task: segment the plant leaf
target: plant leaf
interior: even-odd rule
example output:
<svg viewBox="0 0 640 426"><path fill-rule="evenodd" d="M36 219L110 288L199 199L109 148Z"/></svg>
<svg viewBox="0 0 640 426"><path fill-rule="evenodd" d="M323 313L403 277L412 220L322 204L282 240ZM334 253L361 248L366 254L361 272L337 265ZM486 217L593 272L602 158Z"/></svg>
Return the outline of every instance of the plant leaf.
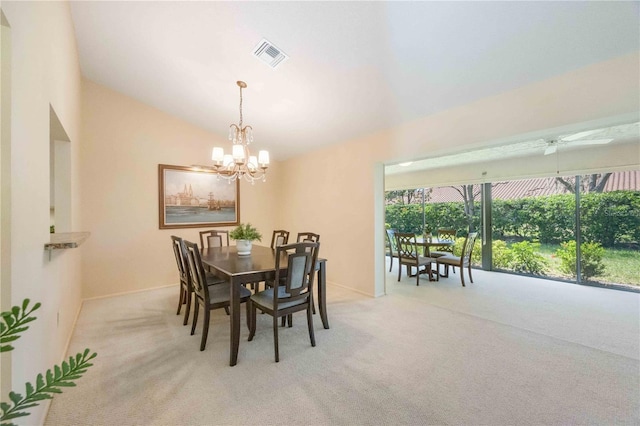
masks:
<svg viewBox="0 0 640 426"><path fill-rule="evenodd" d="M50 369L46 371L46 381L47 385L52 385L50 384L54 382L54 378L52 373Z"/></svg>
<svg viewBox="0 0 640 426"><path fill-rule="evenodd" d="M72 387L76 386L76 384L72 382L68 381L58 381L57 383L56 381L56 386L68 387Z"/></svg>
<svg viewBox="0 0 640 426"><path fill-rule="evenodd" d="M44 379L42 374L38 374L36 382L36 385L37 389L41 389L45 387Z"/></svg>
<svg viewBox="0 0 640 426"><path fill-rule="evenodd" d="M4 346L0 346L0 352L8 352L14 349L14 347L10 345L2 345Z"/></svg>
<svg viewBox="0 0 640 426"><path fill-rule="evenodd" d="M9 327L13 326L13 323L14 325L16 321L10 313L6 313L6 315L3 315L3 318Z"/></svg>
<svg viewBox="0 0 640 426"><path fill-rule="evenodd" d="M29 382L27 382L25 386L26 386L26 395L28 399L34 392L34 389L32 384Z"/></svg>
<svg viewBox="0 0 640 426"><path fill-rule="evenodd" d="M17 340L20 336L7 336L5 337L1 337L0 339L0 343L6 343Z"/></svg>
<svg viewBox="0 0 640 426"><path fill-rule="evenodd" d="M14 404L17 405L23 399L22 395L11 391L10 393L9 391L9 397Z"/></svg>
<svg viewBox="0 0 640 426"><path fill-rule="evenodd" d="M22 412L16 412L9 414L2 417L2 420L7 420L20 417L28 416L29 414L30 413Z"/></svg>
<svg viewBox="0 0 640 426"><path fill-rule="evenodd" d="M54 368L54 378L57 380L61 378L62 376L62 372L61 368L57 365L55 365Z"/></svg>

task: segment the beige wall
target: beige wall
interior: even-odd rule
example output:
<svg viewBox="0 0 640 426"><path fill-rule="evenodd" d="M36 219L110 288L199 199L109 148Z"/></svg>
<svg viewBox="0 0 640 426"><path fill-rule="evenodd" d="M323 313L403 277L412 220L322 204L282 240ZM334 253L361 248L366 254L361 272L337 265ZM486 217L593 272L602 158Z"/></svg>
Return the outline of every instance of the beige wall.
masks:
<svg viewBox="0 0 640 426"><path fill-rule="evenodd" d="M83 202L82 216L84 228L92 233L91 237L82 247L83 298L88 298L146 289L161 286L177 284L177 273L169 236L176 235L199 243L198 232L204 228L174 229L160 230L158 222L158 164L185 165L210 163L211 149L214 145L229 146L226 138L210 133L86 79L83 83L83 144L80 174ZM252 185L243 181L240 190L241 221L252 223L264 234L263 243L269 245L272 231L278 225L278 164L273 164L266 183Z"/></svg>
<svg viewBox="0 0 640 426"><path fill-rule="evenodd" d="M384 241L382 237L384 225L379 194L384 179L379 170L380 164L449 153L536 131L631 114L637 116L640 109L640 59L637 53L592 66L411 122L396 129L328 147L284 162L282 170L282 185L286 208L282 213L285 222L293 229L312 228L322 235L321 255L328 259L328 280L336 284L346 286L370 295L379 295L383 290L381 284L384 274Z"/></svg>
<svg viewBox="0 0 640 426"><path fill-rule="evenodd" d="M11 267L10 278L2 280L2 287L10 286L11 304L18 305L25 297L43 304L37 314L38 320L30 324L30 328L14 345L15 351L2 354L3 359L11 358L12 378L2 377L3 381L10 380L12 389L23 393L26 380L33 382L38 374L45 371L62 360L81 301L80 249L54 252L50 261L43 245L49 241L50 197L49 184L50 106L54 109L71 141L71 162L73 181L72 188L71 225L76 230L80 230L79 215L80 198L77 174L80 140L80 74L73 27L68 4L60 2L3 2L1 6L11 28L11 168L11 194L10 241ZM42 424L46 403L30 410L33 414L20 424Z"/></svg>

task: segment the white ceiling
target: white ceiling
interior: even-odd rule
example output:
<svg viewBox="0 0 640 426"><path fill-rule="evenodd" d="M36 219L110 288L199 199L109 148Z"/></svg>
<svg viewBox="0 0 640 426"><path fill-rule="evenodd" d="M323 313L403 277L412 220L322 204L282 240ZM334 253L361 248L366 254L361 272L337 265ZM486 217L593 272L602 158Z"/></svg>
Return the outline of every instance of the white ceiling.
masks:
<svg viewBox="0 0 640 426"><path fill-rule="evenodd" d="M225 137L230 124L239 121L237 80L245 80L249 86L244 91L244 122L253 126L256 149L269 149L273 158L280 160L328 144L368 134L410 120L615 57L640 50L640 15L638 2L242 2L123 2L72 2L71 7L83 76ZM251 55L254 47L264 36L291 57L275 71Z"/></svg>
<svg viewBox="0 0 640 426"><path fill-rule="evenodd" d="M552 132L553 136L525 140L485 147L403 163L385 166L385 174L389 175L414 172L424 170L478 163L522 157L536 158L540 156L588 149L599 146L605 145L609 146L628 143L633 143L637 144L640 139L640 122L635 122L594 129L576 133L558 132ZM557 148L553 153L545 153L550 144L555 144Z"/></svg>

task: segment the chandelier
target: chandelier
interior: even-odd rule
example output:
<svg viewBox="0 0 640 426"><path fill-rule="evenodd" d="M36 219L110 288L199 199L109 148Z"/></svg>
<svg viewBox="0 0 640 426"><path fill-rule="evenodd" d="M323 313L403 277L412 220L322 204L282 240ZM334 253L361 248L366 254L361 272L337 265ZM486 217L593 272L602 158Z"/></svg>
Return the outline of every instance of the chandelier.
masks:
<svg viewBox="0 0 640 426"><path fill-rule="evenodd" d="M231 154L225 154L223 148L219 147L214 147L212 153L213 167L205 167L213 171L230 183L238 179L243 178L249 182L253 183L258 180L266 181L266 170L269 164L269 153L265 150L260 150L257 157L251 154L248 146L253 140L252 127L248 125L243 126L242 102L242 89L247 87L246 83L242 81L237 81L240 91L240 119L238 124L230 124L229 138L232 142L232 150Z"/></svg>

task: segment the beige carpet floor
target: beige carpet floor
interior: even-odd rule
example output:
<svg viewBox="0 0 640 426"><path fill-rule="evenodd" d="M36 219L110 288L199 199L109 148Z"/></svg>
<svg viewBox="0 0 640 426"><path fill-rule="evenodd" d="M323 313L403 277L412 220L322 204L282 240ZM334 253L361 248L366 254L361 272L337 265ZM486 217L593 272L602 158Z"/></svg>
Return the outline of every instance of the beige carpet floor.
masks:
<svg viewBox="0 0 640 426"><path fill-rule="evenodd" d="M478 271L474 271L475 283L462 288L457 274L437 282L422 281L418 288L410 277L396 283L396 269L387 278L387 296L374 299L334 286L329 286L328 308L331 330L324 330L317 314L314 318L317 347L310 346L303 312L294 317L294 328L280 328L280 363L274 363L271 316L260 315L255 340L247 343L248 330L243 325L238 366L228 367L229 320L221 309L213 313L206 351L199 352L201 325L193 337L176 314L178 286L85 302L70 346L73 354L88 347L99 353L94 365L78 383L53 400L46 425L457 425L640 424L640 294Z"/></svg>

